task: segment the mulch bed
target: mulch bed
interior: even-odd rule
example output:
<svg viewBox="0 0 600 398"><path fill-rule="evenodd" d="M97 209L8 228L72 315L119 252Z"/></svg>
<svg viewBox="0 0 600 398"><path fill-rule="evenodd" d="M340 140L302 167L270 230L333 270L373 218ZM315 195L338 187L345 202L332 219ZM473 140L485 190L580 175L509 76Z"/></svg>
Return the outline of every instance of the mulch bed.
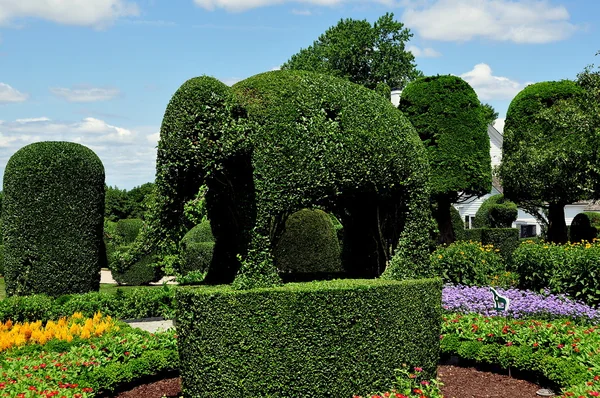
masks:
<svg viewBox="0 0 600 398"><path fill-rule="evenodd" d="M438 379L443 383L442 392L446 398L540 398L536 393L542 387L529 381L509 376L505 373L479 369L475 367L466 367L454 365L440 365L438 369ZM180 378L172 376L158 380L147 379L136 385L125 386L112 395L106 395L103 397L124 398L160 398L164 396L171 398L177 398L181 395Z"/></svg>

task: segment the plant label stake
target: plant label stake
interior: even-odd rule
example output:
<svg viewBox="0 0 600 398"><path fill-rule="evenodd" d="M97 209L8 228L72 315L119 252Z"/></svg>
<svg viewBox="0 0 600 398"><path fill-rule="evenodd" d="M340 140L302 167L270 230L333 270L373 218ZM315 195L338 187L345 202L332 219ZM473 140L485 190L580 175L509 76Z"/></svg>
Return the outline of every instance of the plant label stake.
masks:
<svg viewBox="0 0 600 398"><path fill-rule="evenodd" d="M508 311L510 303L510 299L507 297L501 296L494 288L490 287L490 289L493 295L494 305L494 309L498 312L504 312L505 324L507 324L506 313ZM511 369L512 368L508 367L509 377L511 377Z"/></svg>

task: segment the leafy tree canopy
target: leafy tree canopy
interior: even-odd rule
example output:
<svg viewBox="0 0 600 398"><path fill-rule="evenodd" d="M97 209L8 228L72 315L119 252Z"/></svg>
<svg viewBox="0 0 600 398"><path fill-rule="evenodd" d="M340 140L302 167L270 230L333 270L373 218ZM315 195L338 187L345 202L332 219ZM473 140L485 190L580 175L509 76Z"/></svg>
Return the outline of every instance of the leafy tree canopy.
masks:
<svg viewBox="0 0 600 398"><path fill-rule="evenodd" d="M406 42L413 36L408 28L404 28L403 23L393 20L393 13L386 13L372 25L366 20L343 19L335 26L330 28L323 34L309 47L301 50L290 58L281 69L314 71L346 78L355 83L374 89L380 84L384 83L391 88L402 88L409 82L423 75L416 68L413 54L406 50Z"/></svg>
<svg viewBox="0 0 600 398"><path fill-rule="evenodd" d="M482 102L482 110L483 116L485 120L487 125L493 125L496 120L497 119L499 114L495 110L490 104L483 104Z"/></svg>

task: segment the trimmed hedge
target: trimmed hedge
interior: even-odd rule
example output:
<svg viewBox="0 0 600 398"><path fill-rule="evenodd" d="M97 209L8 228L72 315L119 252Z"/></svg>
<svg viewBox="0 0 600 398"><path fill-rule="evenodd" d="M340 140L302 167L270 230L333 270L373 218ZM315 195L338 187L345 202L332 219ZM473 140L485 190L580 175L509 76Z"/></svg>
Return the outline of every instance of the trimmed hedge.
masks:
<svg viewBox="0 0 600 398"><path fill-rule="evenodd" d="M147 285L152 282L156 282L160 280L163 275L161 269L156 264L158 258L155 254L151 253L142 256L140 259L131 264L126 269L120 269L117 263L111 270L112 278L119 284L138 286ZM122 246L118 249L126 251L131 249L127 246Z"/></svg>
<svg viewBox="0 0 600 398"><path fill-rule="evenodd" d="M425 377L435 377L439 353L439 338L441 327L441 278L403 281L365 280L343 280L289 284L274 288L247 290L234 290L228 286L198 289L180 288L176 292L178 341L183 392L185 396L202 397L227 396L348 397L388 388L395 378L394 370L401 364L423 367Z"/></svg>
<svg viewBox="0 0 600 398"><path fill-rule="evenodd" d="M174 298L175 287L167 286L161 287L117 290L116 294L94 292L83 294L61 296L54 298L46 295L18 296L8 297L0 301L0 321L29 322L54 320L71 315L75 312L81 312L86 317L92 317L98 310L104 315L119 319L137 319L153 317L173 318L175 306Z"/></svg>
<svg viewBox="0 0 600 398"><path fill-rule="evenodd" d="M296 273L341 272L341 251L336 231L331 218L326 212L318 209L303 209L287 217L285 228L273 251L275 265L280 273Z"/></svg>
<svg viewBox="0 0 600 398"><path fill-rule="evenodd" d="M580 213L575 216L570 226L569 231L569 238L570 242L579 242L583 241L592 242L597 235L597 231L596 227L592 226L590 219L586 213Z"/></svg>
<svg viewBox="0 0 600 398"><path fill-rule="evenodd" d="M484 201L476 213L473 223L474 228L511 228L514 221L516 221L518 214L518 209L516 204L510 201L506 200L502 194L499 194L491 196Z"/></svg>
<svg viewBox="0 0 600 398"><path fill-rule="evenodd" d="M214 243L214 238L211 230L211 226L208 219L204 219L200 224L188 231L180 243L180 252L181 260L179 272L183 275L187 275L189 272L194 271L206 272L210 265L213 257Z"/></svg>
<svg viewBox="0 0 600 398"><path fill-rule="evenodd" d="M513 252L520 246L519 230L515 228L483 228L481 231L481 241L483 245L493 245L495 249L499 249L499 253L503 258L507 265L511 263Z"/></svg>
<svg viewBox="0 0 600 398"><path fill-rule="evenodd" d="M465 229L464 234L464 241L482 242L482 229L480 228L473 228L469 229Z"/></svg>
<svg viewBox="0 0 600 398"><path fill-rule="evenodd" d="M184 205L194 198L203 184L207 185L206 204L215 239L214 260L205 279L212 284L235 282L235 287L271 286L281 282L273 261L273 240L283 229L286 216L303 208L321 206L337 215L345 228L344 238L355 248L350 259L358 272L378 277L394 255L396 259L387 268L387 277L400 278L406 274L405 269L420 269L427 266L429 221L428 165L424 148L412 125L389 101L373 91L336 77L300 71L275 71L256 75L229 87L213 78L205 76L188 80L174 94L165 111L158 145L156 183L157 206L150 218L148 245L163 251L174 250L191 223L185 218Z"/></svg>
<svg viewBox="0 0 600 398"><path fill-rule="evenodd" d="M4 274L4 246L2 245L0 245L0 276L3 276Z"/></svg>
<svg viewBox="0 0 600 398"><path fill-rule="evenodd" d="M68 293L82 293L98 290L103 256L102 240L104 204L104 166L94 152L82 145L69 142L38 142L24 147L15 153L7 163L4 176L4 197L2 215L4 234L6 292L8 296L41 293L56 296Z"/></svg>

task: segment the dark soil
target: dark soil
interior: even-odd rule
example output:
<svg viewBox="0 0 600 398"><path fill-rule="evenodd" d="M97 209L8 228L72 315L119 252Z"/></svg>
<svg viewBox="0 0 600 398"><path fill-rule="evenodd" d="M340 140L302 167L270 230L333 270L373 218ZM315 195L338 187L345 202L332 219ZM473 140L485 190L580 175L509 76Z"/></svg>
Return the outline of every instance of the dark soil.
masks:
<svg viewBox="0 0 600 398"><path fill-rule="evenodd" d="M466 367L454 365L440 365L438 369L438 379L443 383L442 392L446 398L540 398L536 393L542 387L532 382L510 376L504 372L499 373L492 371L479 369L475 367ZM111 395L105 395L102 397L125 398L161 398L165 396L169 398L179 398L181 393L180 378L171 376L160 379L146 379L138 383L123 386L115 393Z"/></svg>

